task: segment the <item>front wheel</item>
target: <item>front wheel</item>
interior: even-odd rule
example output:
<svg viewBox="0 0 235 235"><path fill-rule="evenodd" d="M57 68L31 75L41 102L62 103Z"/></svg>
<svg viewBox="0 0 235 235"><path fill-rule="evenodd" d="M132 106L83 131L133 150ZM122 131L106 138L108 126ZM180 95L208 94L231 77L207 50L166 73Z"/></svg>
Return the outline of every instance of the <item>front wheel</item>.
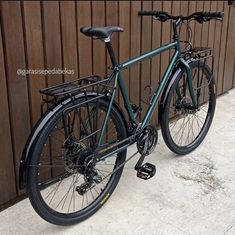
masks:
<svg viewBox="0 0 235 235"><path fill-rule="evenodd" d="M197 101L198 106L196 110L192 108L192 100L189 91L186 72L184 71L180 72L170 90L166 100L166 104L161 117L161 127L164 140L169 149L175 153L181 155L189 153L199 146L205 137L211 125L214 114L216 103L216 99L214 78L212 72L208 66L201 62L197 61L190 64L193 77L193 85L195 97Z"/></svg>
<svg viewBox="0 0 235 235"><path fill-rule="evenodd" d="M29 161L27 176L27 189L30 201L35 210L42 218L51 223L59 225L68 225L80 222L92 215L105 203L112 193L117 185L123 170L120 166L125 160L126 156L126 150L98 162L94 160L101 127L108 109L109 105L108 101L102 100L88 102L81 98L74 101L56 113L45 125L38 138L33 152ZM107 127L101 143L103 153L104 151L121 140L126 138L127 134L124 121L116 107L112 107L109 118ZM115 169L117 170L112 174Z"/></svg>

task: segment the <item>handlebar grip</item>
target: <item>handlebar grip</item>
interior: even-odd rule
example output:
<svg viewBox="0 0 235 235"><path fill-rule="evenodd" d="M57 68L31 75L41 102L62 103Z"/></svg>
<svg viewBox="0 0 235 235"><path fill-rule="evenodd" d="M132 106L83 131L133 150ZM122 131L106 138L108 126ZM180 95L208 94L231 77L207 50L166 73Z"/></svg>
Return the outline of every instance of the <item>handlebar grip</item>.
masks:
<svg viewBox="0 0 235 235"><path fill-rule="evenodd" d="M159 13L156 11L140 11L139 10L138 15L143 16L155 16Z"/></svg>
<svg viewBox="0 0 235 235"><path fill-rule="evenodd" d="M216 19L221 19L222 20L224 16L224 12L203 12L201 13L203 17L205 17L213 19L213 18Z"/></svg>

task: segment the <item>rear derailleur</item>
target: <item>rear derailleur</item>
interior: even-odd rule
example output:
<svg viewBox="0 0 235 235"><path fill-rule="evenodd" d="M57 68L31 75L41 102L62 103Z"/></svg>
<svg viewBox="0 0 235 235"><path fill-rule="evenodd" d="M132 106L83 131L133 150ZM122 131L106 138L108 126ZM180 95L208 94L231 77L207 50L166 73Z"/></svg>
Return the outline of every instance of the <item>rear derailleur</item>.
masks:
<svg viewBox="0 0 235 235"><path fill-rule="evenodd" d="M88 169L84 174L84 180L85 182L81 184L82 185L76 187L76 191L77 191L79 195L84 195L89 188L93 185L93 183L99 184L102 180L102 178L97 172L95 169Z"/></svg>

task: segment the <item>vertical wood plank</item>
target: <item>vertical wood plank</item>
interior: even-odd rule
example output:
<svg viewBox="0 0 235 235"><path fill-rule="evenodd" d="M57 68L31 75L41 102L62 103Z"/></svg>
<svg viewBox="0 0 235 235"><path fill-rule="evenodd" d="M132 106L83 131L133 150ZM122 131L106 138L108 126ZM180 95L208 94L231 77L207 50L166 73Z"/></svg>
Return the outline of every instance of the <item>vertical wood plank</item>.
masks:
<svg viewBox="0 0 235 235"><path fill-rule="evenodd" d="M151 59L151 86L154 91L157 87L158 87L160 79L160 62L161 64L160 55L159 54ZM161 36L162 24L157 20L152 20L152 46L151 44L152 50L161 46ZM152 125L157 125L158 121L158 106L154 112L151 122ZM162 2L160 1L153 1L153 10L154 10L158 11L162 9Z"/></svg>
<svg viewBox="0 0 235 235"><path fill-rule="evenodd" d="M28 60L28 68L34 70L44 69L44 62L42 34L41 13L40 2L24 2L24 20L26 48L26 52ZM29 82L29 92L30 96L31 116L33 126L41 116L40 108L41 100L41 96L39 90L45 87L45 76L42 74L33 75L35 74L28 74Z"/></svg>
<svg viewBox="0 0 235 235"><path fill-rule="evenodd" d="M93 62L93 66L94 74L100 75L101 76L105 76L106 72L106 62L105 51L105 47L104 43L99 40L93 40L93 56L92 54ZM105 2L103 1L92 1L92 26L97 27L101 27L105 25Z"/></svg>
<svg viewBox="0 0 235 235"><path fill-rule="evenodd" d="M150 87L151 83L151 65L150 60L146 60L141 63L141 101L142 113L146 112L149 101L150 96L152 91ZM151 49L151 44L152 38L151 40L152 26L152 17L151 17L145 16L147 17L142 17L142 21L141 50L141 54L143 54L150 51ZM149 11L153 10L152 9L152 3L149 1L143 1L142 4L142 10ZM143 118L142 115L141 118Z"/></svg>
<svg viewBox="0 0 235 235"><path fill-rule="evenodd" d="M177 16L181 14L184 14L182 15L186 14L185 12L181 12L181 1L170 1L172 2L172 6L171 13L173 16ZM171 23L171 34L170 38L172 41L173 36L173 32L172 25ZM171 57L174 53L174 49L171 49L170 52L170 59ZM172 21L171 22L172 24Z"/></svg>
<svg viewBox="0 0 235 235"><path fill-rule="evenodd" d="M13 157L11 137L10 129L9 112L7 93L6 79L5 72L4 58L2 42L2 35L0 29L0 87L1 92L0 99L0 108L1 106L0 119L1 130L0 134L1 148L0 162L1 160L0 169L0 205L8 201L16 196L16 192L15 177Z"/></svg>
<svg viewBox="0 0 235 235"><path fill-rule="evenodd" d="M214 68L213 73L215 77L217 90L217 96L218 94L218 90L219 80L218 82L219 76L218 78L219 65L220 49L221 41L222 23L218 21L216 21L215 24L214 44L213 48L214 62ZM221 1L217 1L217 11L223 11L223 2Z"/></svg>
<svg viewBox="0 0 235 235"><path fill-rule="evenodd" d="M77 48L76 17L76 13L75 2L73 1L60 1L61 26L62 44L63 65L63 69L74 70L74 74L65 74L64 77L65 80L70 80L76 78L78 75L78 67L77 52L78 48Z"/></svg>
<svg viewBox="0 0 235 235"><path fill-rule="evenodd" d="M201 42L202 28L202 24L201 24L197 22L195 23L194 32L194 39L193 43L194 47L199 47L201 46ZM197 1L196 4L196 11L198 12L203 11L203 3L204 5L203 1Z"/></svg>
<svg viewBox="0 0 235 235"><path fill-rule="evenodd" d="M138 12L141 8L141 1L105 1L51 2L24 2L7 2L1 3L0 60L0 88L2 92L0 96L0 105L4 113L4 117L0 115L0 124L2 128L0 139L2 143L2 154L0 158L3 163L0 168L0 204L5 202L15 197L17 193L15 182L18 172L19 161L24 144L30 131L30 114L32 125L36 122L40 115L40 97L38 90L48 85L52 85L74 78L77 74L81 76L96 73L102 76L107 74L107 67L111 63L106 53L104 44L98 40L93 41L79 32L81 26L90 26L119 25L124 28L124 33L115 33L112 38L113 47L117 57L122 62L169 42L172 31L170 21L163 24L157 21L152 21L151 17L138 17ZM214 74L218 82L218 95L235 86L235 49L233 45L235 38L234 14L235 8L229 8L226 1L142 1L142 10L163 10L175 15L181 14L186 15L198 11L225 11L225 16L223 22L213 21L203 24L191 21L190 25L194 33L194 46L208 46L214 48ZM124 72L124 79L132 102L140 105L140 98L144 98L144 87L149 84L155 88L169 61L169 56L173 54L169 51L146 62L134 66ZM26 69L49 69L66 68L75 70L75 75L46 75L29 75L25 76L17 75L17 69ZM157 111L155 111L152 123L156 125ZM182 40L186 39L184 29L182 27ZM51 143L55 149L51 149L52 154L58 145ZM144 108L143 114L147 106L143 104ZM16 173L14 168L15 163Z"/></svg>
<svg viewBox="0 0 235 235"><path fill-rule="evenodd" d="M51 2L42 2L43 10L43 20L44 34L45 56L45 63L46 69L50 70L57 69L63 69L62 45L61 32L61 28L60 11L59 2L57 1ZM56 140L56 138L49 138L45 152L46 156L50 156L50 160L53 161L56 154L58 155L58 149L61 149L61 145ZM49 74L46 76L47 80L47 85L49 86L64 82L64 74ZM51 176L55 176L58 171L58 168L52 168L52 170L45 168L43 171L42 177L45 179L49 179ZM55 135L58 139L60 134L57 133ZM46 162L49 159L46 157Z"/></svg>
<svg viewBox="0 0 235 235"><path fill-rule="evenodd" d="M180 14L186 16L188 15L188 8L189 2L187 1L180 1ZM187 28L185 24L183 24L180 31L180 40L184 41L188 40L187 35ZM185 45L186 44L182 43L181 48L183 50L185 50Z"/></svg>
<svg viewBox="0 0 235 235"><path fill-rule="evenodd" d="M215 36L214 38L215 32L215 26L216 22L217 21L213 20L209 22L209 26L208 41L208 47L212 48L213 50L214 44ZM217 2L215 1L211 1L210 6L210 11L215 12L216 12L217 6ZM212 66L212 61L210 58L208 61L208 64L211 68Z"/></svg>
<svg viewBox="0 0 235 235"><path fill-rule="evenodd" d="M192 14L192 13L196 12L196 1L190 1L190 3L188 5L188 15ZM192 30L192 34L191 43L195 42L194 41L195 26L196 22L193 20L188 23Z"/></svg>
<svg viewBox="0 0 235 235"><path fill-rule="evenodd" d="M7 84L9 92L9 100L10 116L13 146L14 161L17 175L18 177L18 169L22 151L25 143L30 131L30 122L29 107L28 98L27 81L25 76L19 75L17 77L17 69L26 69L25 56L25 52L23 34L22 22L22 18L20 2L1 2L1 8L3 32L3 36L5 51L6 74L7 80Z"/></svg>
<svg viewBox="0 0 235 235"><path fill-rule="evenodd" d="M223 9L218 9L218 11L224 11L224 17L222 25L221 39L220 50L219 60L218 67L218 76L217 91L217 95L222 94L223 90L223 86L224 78L223 76L224 72L225 56L226 46L227 33L228 25L228 20L229 8L227 2L223 2L223 6L224 5Z"/></svg>
<svg viewBox="0 0 235 235"><path fill-rule="evenodd" d="M233 86L233 71L235 55L234 43L235 41L235 23L234 25L235 19L235 9L234 7L230 7L229 12L228 29L227 40L226 52L225 56L224 75L223 88L223 92L225 92L232 88Z"/></svg>
<svg viewBox="0 0 235 235"><path fill-rule="evenodd" d="M106 5L105 10L106 11L105 13L106 19L105 17L106 26L118 26L118 2L116 1L107 1L105 3ZM111 40L112 46L116 60L118 60L118 45L119 33L115 33L111 36ZM108 68L112 67L112 63L110 59L110 57L107 50L105 55L106 57L106 76L108 76L114 71ZM114 128L112 122L109 122L107 127L106 130L107 139L110 141L112 141L115 135L109 130L112 130ZM117 98L119 96L116 96L116 100Z"/></svg>
<svg viewBox="0 0 235 235"><path fill-rule="evenodd" d="M79 76L83 76L90 75L93 73L92 62L92 40L91 38L86 36L80 32L80 28L84 26L91 26L91 5L90 1L78 1L77 3L76 1L77 7L77 28L78 36L77 34L78 40L78 49L79 53L78 57L79 63Z"/></svg>
<svg viewBox="0 0 235 235"><path fill-rule="evenodd" d="M202 29L201 42L201 46L203 47L207 47L208 43L208 39L209 27L209 22L206 22L202 24ZM203 11L209 12L210 10L210 1L204 1L204 7Z"/></svg>
<svg viewBox="0 0 235 235"><path fill-rule="evenodd" d="M140 55L140 36L141 22L141 18L142 17L138 16L138 11L142 10L141 9L141 1L131 1L131 10L130 8L131 13L130 26L131 24L130 31L130 57L132 58L136 57ZM132 103L138 105L136 106L140 106L140 96L139 92L140 88L140 66L141 65L137 64L130 68L130 99Z"/></svg>
<svg viewBox="0 0 235 235"><path fill-rule="evenodd" d="M118 1L106 1L106 25L109 26L118 26ZM119 56L118 55L118 44L119 34L123 34L121 33L114 33L111 39L112 45L116 59L118 60ZM106 68L112 66L112 64L109 56L106 49L107 64ZM111 73L111 71L106 71L106 74Z"/></svg>
<svg viewBox="0 0 235 235"><path fill-rule="evenodd" d="M128 1L120 1L119 4L119 24L124 30L124 32L119 33L119 62L122 63L125 61L129 60L130 56L130 48L129 50L130 42L130 2ZM129 69L126 70L121 72L128 94L129 94L129 78L130 80L129 73ZM123 109L124 106L123 101L121 97L121 93L119 91L119 103Z"/></svg>
<svg viewBox="0 0 235 235"><path fill-rule="evenodd" d="M138 11L142 10L141 9L141 1L131 1L131 19L130 26L131 24L130 35L130 42L131 40L130 47L130 57L132 58L137 57L140 53L140 32L141 18L142 17L138 16ZM141 65L137 64L130 68L130 88L131 86L130 92L130 96L131 102L137 105L138 106L140 106L140 66Z"/></svg>
<svg viewBox="0 0 235 235"><path fill-rule="evenodd" d="M170 21L165 21L167 22L162 23L162 40L161 44L163 45L169 43L170 41L171 28L171 24ZM169 50L167 51L162 53L161 56L161 70L160 68L161 77L161 79L169 63L169 57L170 53ZM162 6L162 10L170 13L171 15L171 1L163 1Z"/></svg>
<svg viewBox="0 0 235 235"><path fill-rule="evenodd" d="M60 21L59 2L57 1L52 2L48 1L44 1L46 2L42 2L43 8L43 18L44 36L46 59L45 64L47 69L62 69L63 65L62 61L61 40ZM62 82L63 80L63 75L61 74L49 74L46 76L47 80L47 85L49 86L57 84Z"/></svg>

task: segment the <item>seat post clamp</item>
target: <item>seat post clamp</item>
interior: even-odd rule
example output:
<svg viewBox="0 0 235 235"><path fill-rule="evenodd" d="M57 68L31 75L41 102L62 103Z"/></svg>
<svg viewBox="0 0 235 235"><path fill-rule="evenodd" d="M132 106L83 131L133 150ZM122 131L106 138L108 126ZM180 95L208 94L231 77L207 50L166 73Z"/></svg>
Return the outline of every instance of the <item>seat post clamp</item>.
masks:
<svg viewBox="0 0 235 235"><path fill-rule="evenodd" d="M110 42L110 36L109 36L106 38L102 39L105 43Z"/></svg>

